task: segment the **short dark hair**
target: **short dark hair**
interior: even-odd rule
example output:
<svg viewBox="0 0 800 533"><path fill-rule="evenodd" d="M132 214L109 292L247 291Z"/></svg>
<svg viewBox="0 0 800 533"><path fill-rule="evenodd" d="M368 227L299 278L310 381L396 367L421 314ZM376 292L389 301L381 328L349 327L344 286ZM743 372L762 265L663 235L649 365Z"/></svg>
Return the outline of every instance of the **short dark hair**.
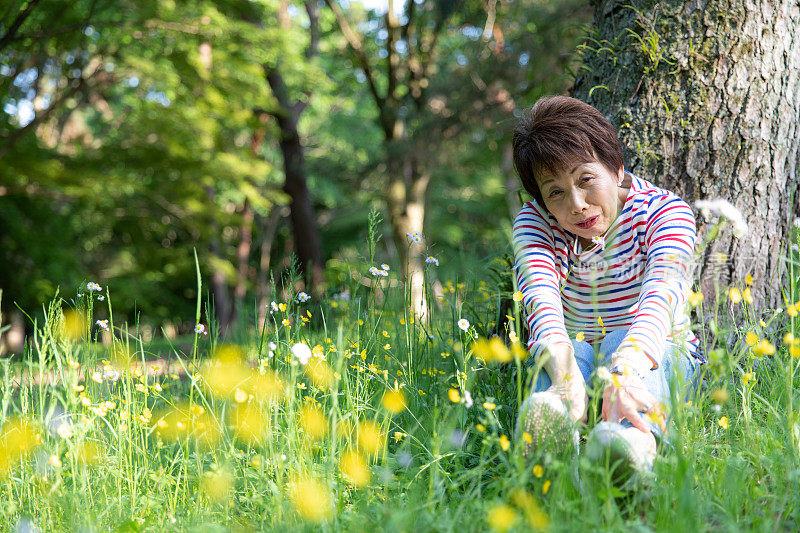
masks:
<svg viewBox="0 0 800 533"><path fill-rule="evenodd" d="M513 155L514 165L525 189L541 207L546 208L534 177L545 171L553 174L568 170L568 165L596 160L602 164L611 172L616 173L623 165L622 147L614 127L597 109L577 99L564 96L541 97L532 107L524 110L513 134Z"/></svg>

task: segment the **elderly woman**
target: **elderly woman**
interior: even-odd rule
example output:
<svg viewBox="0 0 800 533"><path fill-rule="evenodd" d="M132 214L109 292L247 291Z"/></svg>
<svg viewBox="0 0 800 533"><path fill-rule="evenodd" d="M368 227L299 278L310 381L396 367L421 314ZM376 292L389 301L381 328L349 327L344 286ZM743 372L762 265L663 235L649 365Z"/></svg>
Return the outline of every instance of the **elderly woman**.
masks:
<svg viewBox="0 0 800 533"><path fill-rule="evenodd" d="M542 369L531 394L521 407L518 431L531 434L532 446L578 447L577 421L586 420L587 388L595 372L606 381L602 394L602 421L595 426L588 438L590 453L623 461L630 471L650 469L664 426L664 408L669 404L670 388L689 379L700 361L697 339L691 331L684 307L691 281L691 267L696 236L695 221L690 207L676 195L624 170L621 144L611 123L591 106L573 98L559 96L542 98L522 116L513 136L513 158L523 186L534 200L525 204L514 221L515 272L530 332L529 350Z"/></svg>

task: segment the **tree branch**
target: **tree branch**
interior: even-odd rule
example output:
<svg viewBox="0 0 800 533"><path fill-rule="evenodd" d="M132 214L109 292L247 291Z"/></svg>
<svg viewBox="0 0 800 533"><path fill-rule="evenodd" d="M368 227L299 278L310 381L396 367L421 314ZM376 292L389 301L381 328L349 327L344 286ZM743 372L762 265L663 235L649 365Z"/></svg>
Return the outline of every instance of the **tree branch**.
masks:
<svg viewBox="0 0 800 533"><path fill-rule="evenodd" d="M5 35L0 38L0 51L2 51L13 39L20 26L22 25L39 2L41 0L29 0L29 1L25 8L16 18L9 27L9 28Z"/></svg>

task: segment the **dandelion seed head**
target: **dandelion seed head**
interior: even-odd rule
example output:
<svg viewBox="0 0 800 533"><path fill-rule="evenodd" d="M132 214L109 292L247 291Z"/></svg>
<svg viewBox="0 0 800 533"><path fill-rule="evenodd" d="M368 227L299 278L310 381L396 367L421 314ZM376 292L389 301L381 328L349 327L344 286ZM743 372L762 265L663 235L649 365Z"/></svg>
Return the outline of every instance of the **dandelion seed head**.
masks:
<svg viewBox="0 0 800 533"><path fill-rule="evenodd" d="M470 326L470 322L466 319L462 318L462 319L458 320L457 324L459 328L463 331L467 332Z"/></svg>

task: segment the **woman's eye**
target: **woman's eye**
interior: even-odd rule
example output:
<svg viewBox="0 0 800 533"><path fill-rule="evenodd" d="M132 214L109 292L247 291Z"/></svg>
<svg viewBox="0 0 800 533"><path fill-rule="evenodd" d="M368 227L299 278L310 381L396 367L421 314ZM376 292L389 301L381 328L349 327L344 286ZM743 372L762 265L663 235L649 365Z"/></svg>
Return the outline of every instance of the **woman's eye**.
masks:
<svg viewBox="0 0 800 533"><path fill-rule="evenodd" d="M585 183L589 181L594 177L590 175L587 176L583 176L581 179L582 182Z"/></svg>
<svg viewBox="0 0 800 533"><path fill-rule="evenodd" d="M548 194L548 198L553 198L559 195L560 195L561 191L559 190L553 190Z"/></svg>

